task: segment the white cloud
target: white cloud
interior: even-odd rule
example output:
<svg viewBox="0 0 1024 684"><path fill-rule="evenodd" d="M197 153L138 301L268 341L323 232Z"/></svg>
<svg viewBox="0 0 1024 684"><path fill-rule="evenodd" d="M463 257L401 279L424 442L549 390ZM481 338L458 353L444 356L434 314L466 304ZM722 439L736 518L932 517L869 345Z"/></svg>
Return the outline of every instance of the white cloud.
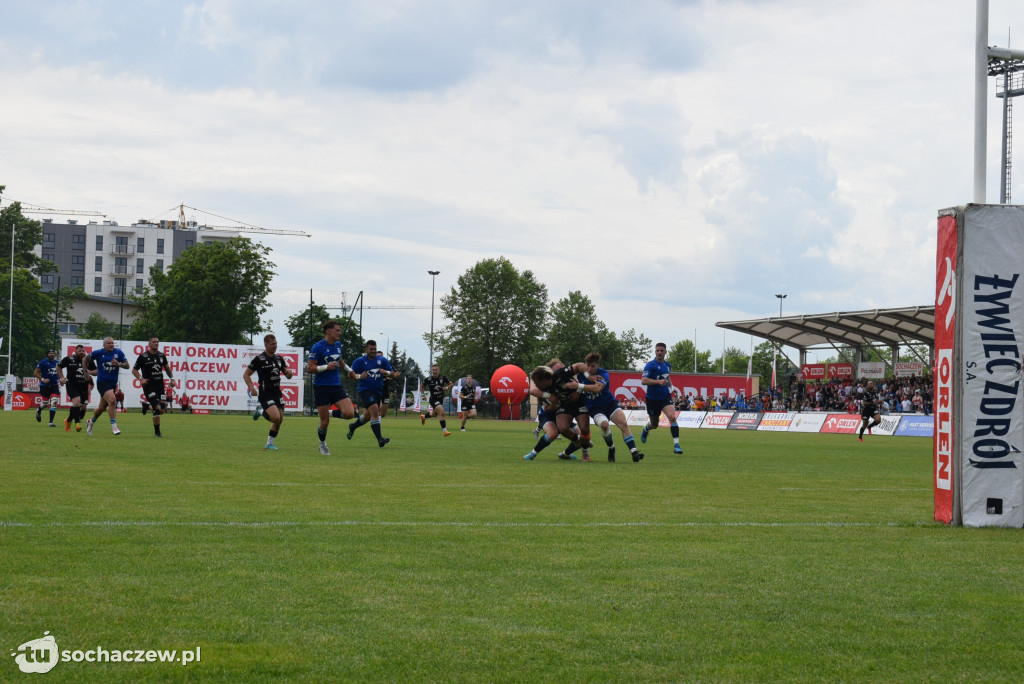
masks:
<svg viewBox="0 0 1024 684"><path fill-rule="evenodd" d="M429 269L440 269L439 294L478 259L504 255L548 284L553 301L579 288L596 300L598 313L613 330L634 328L670 343L698 332L698 344L717 351L722 343L714 322L777 313L774 292L787 292L786 309L805 313L927 303L932 295L935 211L970 199L973 8L955 0L823 5L818 2L528 2L502 7L486 2L245 2L119 3L79 1L12 8L0 30L0 75L10 96L0 112L0 179L12 197L49 205L100 209L123 221L157 217L182 202L258 225L307 230L314 239L268 238L278 263L275 291L364 290L366 304L429 303ZM429 310L366 310L366 326L383 329L424 363ZM1008 0L991 1L993 36L1024 20L1024 9ZM989 187L998 183L998 108L991 98Z"/></svg>

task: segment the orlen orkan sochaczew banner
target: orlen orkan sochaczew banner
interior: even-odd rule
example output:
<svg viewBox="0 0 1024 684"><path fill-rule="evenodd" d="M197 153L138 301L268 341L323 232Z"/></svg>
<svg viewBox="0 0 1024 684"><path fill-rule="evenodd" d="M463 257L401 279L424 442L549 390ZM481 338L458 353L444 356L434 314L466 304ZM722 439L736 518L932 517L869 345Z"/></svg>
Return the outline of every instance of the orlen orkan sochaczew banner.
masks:
<svg viewBox="0 0 1024 684"><path fill-rule="evenodd" d="M185 391L194 409L251 411L255 401L247 397L246 386L242 376L251 359L263 352L263 346L198 343L160 342L159 347L168 359L168 364L177 383L174 405L178 406L178 397ZM286 410L301 410L303 403L303 389L302 376L304 353L303 348L279 346L277 353L284 358L293 375L291 381L282 376L281 383ZM140 405L141 385L129 370L120 370L119 383L125 395L125 406ZM125 354L131 367L148 346L147 341L124 341L116 344ZM61 356L72 353L77 344L83 344L87 351L102 348L102 340L65 339L59 352ZM92 391L89 406L97 406L99 399L97 392ZM259 379L253 374L254 384Z"/></svg>

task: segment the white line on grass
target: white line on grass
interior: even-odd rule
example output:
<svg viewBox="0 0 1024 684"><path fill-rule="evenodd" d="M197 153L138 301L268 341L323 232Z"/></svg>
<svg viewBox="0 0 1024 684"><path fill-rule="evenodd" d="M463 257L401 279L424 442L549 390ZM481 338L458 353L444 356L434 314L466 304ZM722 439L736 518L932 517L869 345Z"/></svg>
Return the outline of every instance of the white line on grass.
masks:
<svg viewBox="0 0 1024 684"><path fill-rule="evenodd" d="M475 528L635 528L640 527L661 528L712 527L790 528L821 527L825 528L930 526L937 523L909 522L850 522L834 521L812 522L761 522L757 521L711 522L687 521L671 522L488 522L454 521L369 521L348 520L344 521L105 521L49 522L37 523L13 521L0 521L0 527L21 528L118 527L236 527L259 528L298 527L346 527L353 526L376 527L452 527Z"/></svg>
<svg viewBox="0 0 1024 684"><path fill-rule="evenodd" d="M780 491L847 491L851 492L864 491L880 491L884 492L891 491L911 491L915 492L924 491L932 491L932 488L860 488L816 487L781 487Z"/></svg>
<svg viewBox="0 0 1024 684"><path fill-rule="evenodd" d="M313 483L291 482L226 482L199 481L195 482L165 482L164 485L213 486L237 486L256 487L260 486L275 487L371 487L378 488L386 486L402 487L437 488L547 488L553 486L549 484L476 484L472 483L462 484L398 484L364 483Z"/></svg>

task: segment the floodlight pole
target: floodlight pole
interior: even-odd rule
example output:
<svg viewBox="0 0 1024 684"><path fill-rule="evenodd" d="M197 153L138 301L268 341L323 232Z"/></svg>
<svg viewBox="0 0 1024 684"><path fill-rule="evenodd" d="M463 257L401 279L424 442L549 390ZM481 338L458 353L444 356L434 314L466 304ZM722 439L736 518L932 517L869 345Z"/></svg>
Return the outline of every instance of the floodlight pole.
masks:
<svg viewBox="0 0 1024 684"><path fill-rule="evenodd" d="M777 342L773 350L773 365L772 369L773 373L772 383L774 392L774 390L777 383L776 372L777 353L780 345ZM779 317L782 318L782 311L783 301L789 294L777 294L775 295L779 300Z"/></svg>
<svg viewBox="0 0 1024 684"><path fill-rule="evenodd" d="M434 271L428 270L428 274L432 275L431 317L430 342L430 357L428 369L433 366L434 334L434 300L436 276L440 274L440 271Z"/></svg>

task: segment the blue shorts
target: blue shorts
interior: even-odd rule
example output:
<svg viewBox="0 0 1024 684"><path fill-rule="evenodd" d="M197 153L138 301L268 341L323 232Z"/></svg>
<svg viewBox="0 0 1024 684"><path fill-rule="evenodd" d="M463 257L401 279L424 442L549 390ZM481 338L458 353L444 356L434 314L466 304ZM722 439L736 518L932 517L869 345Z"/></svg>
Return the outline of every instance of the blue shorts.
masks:
<svg viewBox="0 0 1024 684"><path fill-rule="evenodd" d="M116 393L117 382L101 381L97 381L97 388L101 397L102 397L109 391Z"/></svg>
<svg viewBox="0 0 1024 684"><path fill-rule="evenodd" d="M647 412L651 421L651 425L656 427L660 419L663 409L667 406L673 405L671 399L648 399L646 403Z"/></svg>
<svg viewBox="0 0 1024 684"><path fill-rule="evenodd" d="M314 385L314 391L315 403L316 407L333 405L338 402L350 398L343 386L339 385Z"/></svg>
<svg viewBox="0 0 1024 684"><path fill-rule="evenodd" d="M376 390L364 390L359 392L359 396L360 402L363 408L368 408L372 405L380 404L381 400L381 392Z"/></svg>

